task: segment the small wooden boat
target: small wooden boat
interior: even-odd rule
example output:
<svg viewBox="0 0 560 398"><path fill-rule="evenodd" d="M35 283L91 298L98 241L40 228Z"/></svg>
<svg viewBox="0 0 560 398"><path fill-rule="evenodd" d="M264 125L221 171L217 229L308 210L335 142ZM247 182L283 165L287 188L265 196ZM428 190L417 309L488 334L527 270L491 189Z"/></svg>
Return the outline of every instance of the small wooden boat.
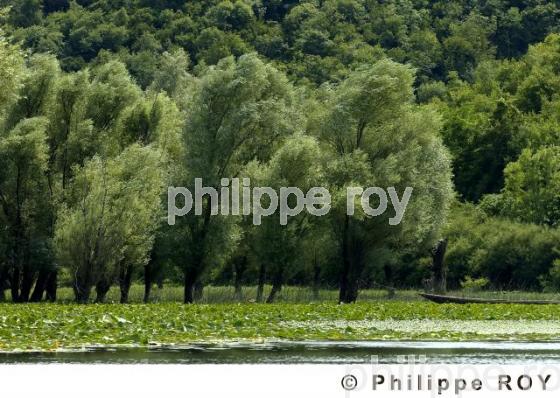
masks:
<svg viewBox="0 0 560 398"><path fill-rule="evenodd" d="M471 303L490 304L537 304L541 305L548 304L560 304L560 301L548 300L519 300L497 299L474 298L460 297L455 296L441 295L425 293L418 293L423 297L427 299L436 303L448 303L467 304Z"/></svg>

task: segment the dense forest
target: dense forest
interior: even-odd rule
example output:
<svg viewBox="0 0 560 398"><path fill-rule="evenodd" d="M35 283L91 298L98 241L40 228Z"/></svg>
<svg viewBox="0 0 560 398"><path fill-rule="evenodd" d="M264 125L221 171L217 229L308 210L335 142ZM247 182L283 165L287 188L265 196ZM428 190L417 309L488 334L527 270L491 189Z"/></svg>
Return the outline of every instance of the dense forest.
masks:
<svg viewBox="0 0 560 398"><path fill-rule="evenodd" d="M558 290L560 281L560 1L512 0L433 1L429 0L239 0L235 1L127 0L0 0L0 301L10 298L15 302L56 300L57 286L72 286L77 302L104 301L111 286L119 285L122 302L127 302L131 283L145 283L147 303L152 285L164 283L183 284L185 302L197 301L206 285L259 286L256 300L272 302L284 284L340 289L340 302L356 302L359 289L375 285L419 288L430 278L434 244L445 238L449 288L472 285L497 289ZM171 227L166 223L167 186L193 187L195 177L219 189L222 178L246 177L263 186L328 187L334 199L328 216L317 218L300 214L281 227L275 214L256 227L244 216L211 216L210 203L205 203L202 216L188 215ZM414 187L415 191L401 225L390 226L386 218L344 213L347 186ZM268 298L262 295L265 283L273 286Z"/></svg>

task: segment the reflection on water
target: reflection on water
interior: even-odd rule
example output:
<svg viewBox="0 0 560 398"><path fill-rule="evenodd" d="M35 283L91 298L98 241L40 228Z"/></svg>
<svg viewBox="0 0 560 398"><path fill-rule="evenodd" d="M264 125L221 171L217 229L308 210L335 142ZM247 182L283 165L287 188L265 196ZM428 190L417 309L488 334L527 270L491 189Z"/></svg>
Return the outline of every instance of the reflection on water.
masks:
<svg viewBox="0 0 560 398"><path fill-rule="evenodd" d="M286 364L309 363L337 364L346 363L369 363L373 355L381 363L404 363L409 355L422 356L427 363L472 364L510 364L551 363L560 364L560 342L431 342L379 341L334 342L320 341L291 342L255 343L202 344L178 346L167 346L147 348L105 348L94 347L82 350L47 353L0 353L0 363L89 363L144 364L232 364L253 363Z"/></svg>

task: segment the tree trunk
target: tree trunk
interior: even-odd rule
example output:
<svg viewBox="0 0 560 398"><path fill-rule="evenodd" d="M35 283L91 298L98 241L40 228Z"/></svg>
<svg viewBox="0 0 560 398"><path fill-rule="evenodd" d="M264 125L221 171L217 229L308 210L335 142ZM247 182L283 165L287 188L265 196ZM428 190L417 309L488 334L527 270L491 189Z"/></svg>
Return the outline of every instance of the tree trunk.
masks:
<svg viewBox="0 0 560 398"><path fill-rule="evenodd" d="M273 304L276 299L277 294L281 291L281 285L273 284L272 287L272 289L266 301L267 304Z"/></svg>
<svg viewBox="0 0 560 398"><path fill-rule="evenodd" d="M19 298L20 276L20 271L18 267L14 267L12 273L12 275L10 285L12 300L12 302L17 303L19 302Z"/></svg>
<svg viewBox="0 0 560 398"><path fill-rule="evenodd" d="M56 270L50 272L47 280L46 287L46 299L50 302L55 302L57 297L57 279L58 273Z"/></svg>
<svg viewBox="0 0 560 398"><path fill-rule="evenodd" d="M194 290L197 278L196 274L187 270L186 272L185 270L184 289L184 302L185 304L189 304L194 303Z"/></svg>
<svg viewBox="0 0 560 398"><path fill-rule="evenodd" d="M46 286L48 278L50 272L48 270L42 269L39 273L33 292L30 299L31 302L38 302L42 301Z"/></svg>
<svg viewBox="0 0 560 398"><path fill-rule="evenodd" d="M204 285L201 281L197 281L194 286L194 298L195 302L198 302L202 300L203 296L204 289Z"/></svg>
<svg viewBox="0 0 560 398"><path fill-rule="evenodd" d="M434 292L438 294L443 294L447 291L446 287L447 269L445 265L444 259L446 251L447 245L447 239L440 239L433 249L432 252L432 256L433 264L432 262L433 285Z"/></svg>
<svg viewBox="0 0 560 398"><path fill-rule="evenodd" d="M5 289L9 286L8 285L9 276L7 266L0 271L0 302L4 302L6 299L5 293Z"/></svg>
<svg viewBox="0 0 560 398"><path fill-rule="evenodd" d="M346 286L345 295L340 298L340 303L355 303L357 300L359 289L359 281L357 277L351 275L347 282Z"/></svg>
<svg viewBox="0 0 560 398"><path fill-rule="evenodd" d="M111 283L107 280L103 278L96 285L96 298L95 302L98 303L105 303L107 294L109 292L111 285ZM88 300L89 298L89 293L88 295Z"/></svg>
<svg viewBox="0 0 560 398"><path fill-rule="evenodd" d="M31 269L29 266L24 266L23 271L23 276L22 280L20 293L19 298L19 302L28 302L30 297L31 291L33 286L35 273Z"/></svg>
<svg viewBox="0 0 560 398"><path fill-rule="evenodd" d="M350 216L345 218L342 242L342 254L343 268L341 273L339 297L339 303L353 303L357 300L359 288L359 282L362 271L362 249L361 243L357 238L352 235L352 231L350 225Z"/></svg>
<svg viewBox="0 0 560 398"><path fill-rule="evenodd" d="M242 288L242 284L243 276L247 267L247 257L243 256L234 261L234 284L235 292L234 294L235 300L240 301L243 299Z"/></svg>
<svg viewBox="0 0 560 398"><path fill-rule="evenodd" d="M152 285L152 276L151 263L150 265L149 263L145 265L144 270L144 294L143 301L144 303L148 303L150 301L150 297Z"/></svg>
<svg viewBox="0 0 560 398"><path fill-rule="evenodd" d="M385 287L387 290L387 297L388 299L392 299L395 297L396 291L394 287L393 286L393 270L390 265L386 264L383 268L384 269L385 279Z"/></svg>
<svg viewBox="0 0 560 398"><path fill-rule="evenodd" d="M243 291L241 283L236 278L235 285L234 295L234 299L237 301L242 301L243 299Z"/></svg>
<svg viewBox="0 0 560 398"><path fill-rule="evenodd" d="M193 256L191 266L189 269L185 269L184 282L184 303L193 303L195 299L202 297L203 289L202 285L198 284L200 276L203 275L205 263L205 252L206 238L211 222L211 212L212 208L210 195L206 195L206 205L204 209L204 216L202 228L199 232L194 234L196 240L195 246L197 250Z"/></svg>
<svg viewBox="0 0 560 398"><path fill-rule="evenodd" d="M349 280L351 268L349 248L349 219L348 215L345 219L342 240L342 259L343 267L341 273L340 281L339 300L340 303L348 303L349 297L350 282Z"/></svg>
<svg viewBox="0 0 560 398"><path fill-rule="evenodd" d="M120 304L124 304L128 303L131 284L133 271L133 267L129 265L130 266L124 266L122 270L121 269L121 274L119 279L120 293Z"/></svg>
<svg viewBox="0 0 560 398"><path fill-rule="evenodd" d="M22 284L22 279L26 276L21 274L24 268L23 264L25 263L24 256L25 236L22 218L22 202L20 199L20 190L21 184L20 175L21 171L18 167L16 177L17 184L16 185L16 210L15 221L13 227L14 235L12 259L12 266L13 270L12 274L11 285L12 301L16 303L22 302L21 288Z"/></svg>
<svg viewBox="0 0 560 398"><path fill-rule="evenodd" d="M85 304L89 303L91 291L91 286L80 285L78 286L74 286L74 289L75 299L78 304Z"/></svg>
<svg viewBox="0 0 560 398"><path fill-rule="evenodd" d="M283 267L281 267L275 274L273 278L272 285L272 289L266 301L266 303L270 304L274 302L278 293L281 291L283 282Z"/></svg>
<svg viewBox="0 0 560 398"><path fill-rule="evenodd" d="M313 299L315 300L319 300L320 282L321 267L319 265L315 256L313 267Z"/></svg>
<svg viewBox="0 0 560 398"><path fill-rule="evenodd" d="M258 284L257 290L256 301L257 302L259 303L263 301L264 291L264 287L266 279L266 268L263 262L261 262L260 265L259 269Z"/></svg>

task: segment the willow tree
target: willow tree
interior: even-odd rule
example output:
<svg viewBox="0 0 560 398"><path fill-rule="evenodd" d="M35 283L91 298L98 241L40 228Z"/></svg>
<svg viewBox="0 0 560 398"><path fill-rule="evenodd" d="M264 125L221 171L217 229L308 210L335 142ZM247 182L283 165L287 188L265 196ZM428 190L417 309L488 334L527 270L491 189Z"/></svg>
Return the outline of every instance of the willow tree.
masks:
<svg viewBox="0 0 560 398"><path fill-rule="evenodd" d="M24 61L23 55L18 47L9 43L9 42L4 36L4 31L0 28L0 81L2 81L2 90L0 90L0 111L17 99L20 83L25 74ZM0 16L2 16L1 11Z"/></svg>
<svg viewBox="0 0 560 398"><path fill-rule="evenodd" d="M167 186L179 170L178 166L184 155L181 138L183 120L177 106L164 93L147 92L137 102L125 109L122 113L111 137L114 141L112 145L114 151L118 151L135 144L150 145L158 150L160 157L159 165L162 178ZM118 280L121 293L121 303L127 303L132 279L139 267L144 266L145 292L146 300L148 300L152 281L152 275L157 272L154 262L147 262L137 261L137 250L129 245L119 265ZM163 224L157 221L156 225L159 229ZM153 239L152 234L149 239ZM154 249L150 246L150 251Z"/></svg>
<svg viewBox="0 0 560 398"><path fill-rule="evenodd" d="M333 200L333 209L330 214L339 245L341 266L339 302L355 302L366 265L375 261L376 249L394 246L430 247L436 236L438 229L444 221L452 190L449 157L438 135L440 124L439 116L431 109L413 104L413 86L414 74L411 68L386 59L371 65L359 68L337 87L326 87L317 111L311 119L310 125L324 145L330 159L327 175ZM397 225L390 225L389 219L396 216L390 209L381 215L371 216L363 211L359 195L348 198L348 187L380 187L386 190L392 186L401 201L407 186L413 189L404 217ZM380 203L373 194L368 201L372 208L376 208ZM353 214L347 210L349 201L355 201Z"/></svg>
<svg viewBox="0 0 560 398"><path fill-rule="evenodd" d="M139 136L150 132L153 123L149 120L140 127L130 126L131 130L127 135L122 133L124 122L129 116L130 110L143 100L142 93L131 78L123 64L116 61L111 61L74 73L62 74L55 82L54 94L47 113L50 122L48 130L49 160L48 178L51 197L57 208L68 204L70 187L76 166L80 166L96 155L106 158L118 156L128 145L137 142L148 143ZM37 279L36 290L47 287L47 296L53 296L57 277L56 268L46 276L41 273ZM56 213L52 218L53 231L56 220ZM102 286L109 286L114 281L108 281ZM160 117L160 111L153 114Z"/></svg>
<svg viewBox="0 0 560 398"><path fill-rule="evenodd" d="M285 201L290 209L295 209L290 217L284 216L280 210L269 216L263 218L261 225L253 226L254 247L259 264L264 267L272 283L272 289L266 301L270 303L274 302L286 279L297 270L301 270L303 265L302 243L304 238L315 233L314 226L320 222L319 215L325 216L330 208L327 197L323 197L327 190L317 192L317 197L325 202L316 206L319 214L315 217L306 210L297 207L303 203L303 197L298 197L302 192L305 196L312 188L321 188L324 182L324 160L318 143L314 138L302 135L298 135L287 140L278 150L267 164L258 166L260 170L254 173L259 176L258 181L261 186L272 188L280 197L280 201ZM262 203L269 201L264 194ZM299 189L301 193L291 190L294 188Z"/></svg>
<svg viewBox="0 0 560 398"><path fill-rule="evenodd" d="M182 110L187 108L191 98L191 86L195 83L195 79L189 74L189 70L190 60L188 54L182 49L177 49L171 52L164 52L161 56L158 68L154 75L153 83L149 86L149 90L157 92L163 92L175 101Z"/></svg>
<svg viewBox="0 0 560 398"><path fill-rule="evenodd" d="M68 269L73 278L73 285L76 301L82 303L89 302L92 287L99 283L115 280L119 271L121 262L126 259L130 264L142 266L147 262L161 214L161 202L160 195L163 190L163 180L161 174L160 155L158 151L151 148L132 145L116 158L107 160L97 156L86 162L84 166L77 171L69 190L69 197L67 203L59 213L55 235L55 246L60 264ZM98 300L102 302L107 290L98 289Z"/></svg>
<svg viewBox="0 0 560 398"><path fill-rule="evenodd" d="M37 263L33 260L33 253L34 243L40 238L45 238L44 218L51 210L48 202L43 202L47 194L44 175L47 167L46 120L42 118L30 118L19 122L13 129L5 130L0 130L0 206L3 213L0 219L4 221L6 228L6 244L8 263L8 271L10 275L10 285L13 301L18 302L28 301L33 284L34 267Z"/></svg>
<svg viewBox="0 0 560 398"><path fill-rule="evenodd" d="M5 117L5 109L9 107L17 98L21 81L25 74L24 61L21 51L17 46L11 45L4 36L4 32L0 28L0 79L3 83L3 88L0 92L0 124ZM10 246L9 239L10 233L4 227L0 232L0 301L5 299L4 291L9 285L8 281L10 272L10 262L8 258L8 251ZM0 212L0 221L3 225L7 225L5 204L5 200L2 200L2 212Z"/></svg>
<svg viewBox="0 0 560 398"><path fill-rule="evenodd" d="M275 143L295 131L299 118L295 110L293 89L283 74L270 65L263 62L254 54L241 56L237 61L232 57L225 58L214 67L209 67L199 78L195 85L192 102L188 110L184 131L185 157L185 171L178 183L194 192L194 178L201 178L205 187L214 187L219 191L222 178L237 178L247 163L253 160L268 160L275 147ZM205 195L202 216L190 214L180 220L180 225L172 228L171 236L181 230L182 259L178 259L184 271L184 302L189 303L194 301L194 287L201 279L209 268L227 260L239 240L236 217L213 215L210 197Z"/></svg>
<svg viewBox="0 0 560 398"><path fill-rule="evenodd" d="M48 229L48 220L53 211L52 204L48 194L45 176L48 166L47 126L49 121L44 117L52 101L56 79L59 74L58 64L52 56L36 55L29 58L24 66L11 57L17 58L17 54L6 54L6 59L2 61L7 69L2 72L8 80L6 88L13 91L4 93L5 100L0 129L0 194L6 226L6 256L9 260L0 276L4 281L9 275L13 301L25 302L29 300L38 270L49 268L50 236ZM5 51L10 50L10 46L3 46ZM20 69L10 69L19 65ZM14 65L6 66L10 61Z"/></svg>

